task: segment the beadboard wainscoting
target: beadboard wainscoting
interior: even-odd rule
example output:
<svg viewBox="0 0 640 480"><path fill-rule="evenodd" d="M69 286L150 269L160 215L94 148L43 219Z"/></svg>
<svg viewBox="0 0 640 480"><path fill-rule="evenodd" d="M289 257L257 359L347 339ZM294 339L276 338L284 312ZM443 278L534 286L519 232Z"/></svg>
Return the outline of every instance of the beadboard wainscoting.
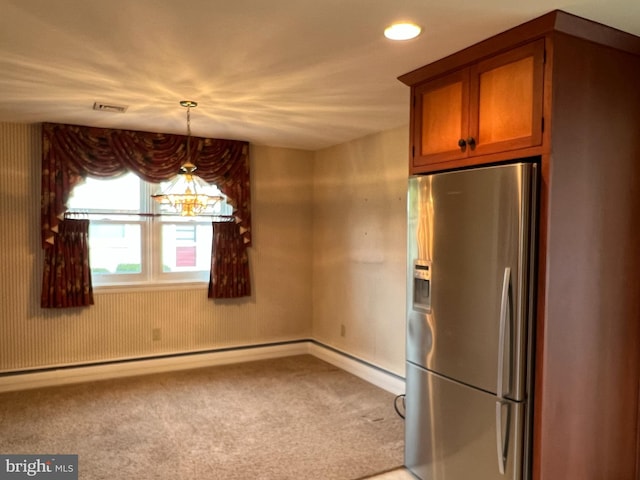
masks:
<svg viewBox="0 0 640 480"><path fill-rule="evenodd" d="M41 125L0 123L0 306L0 373L117 361L123 359L155 357L299 340L311 337L311 213L313 152L259 146L251 147L253 246L249 249L252 289L252 297L215 301L207 299L207 284L139 288L99 289L95 291L95 305L86 308L40 309L43 256L40 230Z"/></svg>

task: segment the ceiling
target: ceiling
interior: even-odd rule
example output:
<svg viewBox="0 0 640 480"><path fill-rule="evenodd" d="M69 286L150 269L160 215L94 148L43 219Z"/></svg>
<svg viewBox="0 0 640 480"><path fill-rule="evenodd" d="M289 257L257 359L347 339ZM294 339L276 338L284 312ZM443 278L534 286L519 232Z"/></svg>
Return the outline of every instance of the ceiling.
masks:
<svg viewBox="0 0 640 480"><path fill-rule="evenodd" d="M397 80L398 76L557 8L640 36L640 0L631 0L147 0L0 0L0 121L21 123L54 122L170 133L186 133L186 112L178 103L185 98L200 103L191 113L192 135L245 140L256 144L316 150L408 123L409 89ZM393 43L383 37L383 30L390 22L409 19L424 27L423 35L414 40ZM94 111L95 102L129 107L125 113Z"/></svg>

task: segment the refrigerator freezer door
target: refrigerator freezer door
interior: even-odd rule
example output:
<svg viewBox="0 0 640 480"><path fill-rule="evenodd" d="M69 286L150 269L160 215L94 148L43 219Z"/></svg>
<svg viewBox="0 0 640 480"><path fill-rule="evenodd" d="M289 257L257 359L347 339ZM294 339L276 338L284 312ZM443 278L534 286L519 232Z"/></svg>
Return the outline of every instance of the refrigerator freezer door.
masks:
<svg viewBox="0 0 640 480"><path fill-rule="evenodd" d="M408 281L410 287L407 309L407 360L447 377L514 400L526 398L525 384L527 327L529 322L530 252L532 240L535 166L524 163L416 177L411 178L409 184ZM430 267L429 308L425 310L415 298L415 267L424 264Z"/></svg>
<svg viewBox="0 0 640 480"><path fill-rule="evenodd" d="M405 400L407 440L405 447L405 466L422 480L522 480L522 472L524 403L504 400L500 401L495 396L450 380L408 363L407 368L407 382L421 387L407 391Z"/></svg>

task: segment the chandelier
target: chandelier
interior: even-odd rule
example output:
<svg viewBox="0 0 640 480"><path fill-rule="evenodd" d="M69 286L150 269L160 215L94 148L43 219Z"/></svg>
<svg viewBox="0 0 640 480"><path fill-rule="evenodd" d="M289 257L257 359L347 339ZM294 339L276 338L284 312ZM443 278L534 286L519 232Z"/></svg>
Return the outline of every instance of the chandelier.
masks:
<svg viewBox="0 0 640 480"><path fill-rule="evenodd" d="M201 178L193 173L197 168L191 161L190 140L191 136L190 117L190 109L197 106L197 102L184 100L179 104L187 109L187 144L186 161L182 164L180 171L160 193L152 195L153 199L160 203L162 210L185 216L193 216L212 213L214 206L224 198L215 194L213 187Z"/></svg>

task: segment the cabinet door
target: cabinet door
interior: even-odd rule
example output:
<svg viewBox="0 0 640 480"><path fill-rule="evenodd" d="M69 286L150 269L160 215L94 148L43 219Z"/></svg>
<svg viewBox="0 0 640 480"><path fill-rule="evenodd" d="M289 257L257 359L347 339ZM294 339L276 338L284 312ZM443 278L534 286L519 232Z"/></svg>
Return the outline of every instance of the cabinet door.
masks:
<svg viewBox="0 0 640 480"><path fill-rule="evenodd" d="M466 137L468 125L469 73L467 68L423 84L416 87L414 93L412 143L412 161L414 167L453 160L466 157L466 148L458 145L459 140Z"/></svg>
<svg viewBox="0 0 640 480"><path fill-rule="evenodd" d="M470 124L469 136L475 141L470 147L469 155L481 155L541 145L542 139L543 77L544 57L544 40L539 40L478 63L470 68Z"/></svg>

